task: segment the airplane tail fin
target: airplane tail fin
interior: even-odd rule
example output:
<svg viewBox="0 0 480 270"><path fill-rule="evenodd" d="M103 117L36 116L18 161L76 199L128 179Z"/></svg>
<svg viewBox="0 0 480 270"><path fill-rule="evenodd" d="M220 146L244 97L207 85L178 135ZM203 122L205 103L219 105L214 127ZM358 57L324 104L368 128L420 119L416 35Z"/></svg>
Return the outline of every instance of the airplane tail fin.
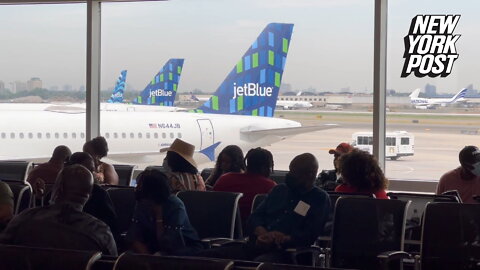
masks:
<svg viewBox="0 0 480 270"><path fill-rule="evenodd" d="M173 106L183 66L184 59L169 59L168 61L153 78L141 93L137 96L133 102L135 104L155 105L166 106Z"/></svg>
<svg viewBox="0 0 480 270"><path fill-rule="evenodd" d="M109 103L122 103L123 101L123 96L125 88L125 84L126 80L127 70L122 70L116 82L116 84L112 94L109 100L106 101Z"/></svg>
<svg viewBox="0 0 480 270"><path fill-rule="evenodd" d="M288 52L293 28L293 24L274 23L269 23L249 48L209 100L197 109L191 112L204 113L246 115L265 116L272 117L275 109L280 86Z"/></svg>
<svg viewBox="0 0 480 270"><path fill-rule="evenodd" d="M416 89L408 96L412 99L414 99L419 97L420 89Z"/></svg>
<svg viewBox="0 0 480 270"><path fill-rule="evenodd" d="M467 88L463 88L463 89L459 91L456 95L452 97L451 102L455 102L460 99L464 98L468 90Z"/></svg>

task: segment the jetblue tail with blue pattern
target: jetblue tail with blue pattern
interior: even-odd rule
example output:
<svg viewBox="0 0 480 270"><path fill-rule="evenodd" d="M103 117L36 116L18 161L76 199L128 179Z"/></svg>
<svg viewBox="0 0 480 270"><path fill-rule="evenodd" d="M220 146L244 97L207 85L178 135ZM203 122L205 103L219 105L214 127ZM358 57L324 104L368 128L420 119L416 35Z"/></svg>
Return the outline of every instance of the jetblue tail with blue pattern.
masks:
<svg viewBox="0 0 480 270"><path fill-rule="evenodd" d="M139 96L134 99L133 103L136 104L152 105L169 106L173 106L183 66L184 59L169 59L168 61L160 70L154 77L140 94Z"/></svg>
<svg viewBox="0 0 480 270"><path fill-rule="evenodd" d="M110 103L123 103L123 94L124 94L126 78L127 74L127 70L122 70L116 82L116 84L112 94L110 98L107 102Z"/></svg>
<svg viewBox="0 0 480 270"><path fill-rule="evenodd" d="M270 23L266 27L250 47L209 100L200 107L191 112L204 113L245 115L263 116L272 117L274 113L280 86L288 52L294 24Z"/></svg>

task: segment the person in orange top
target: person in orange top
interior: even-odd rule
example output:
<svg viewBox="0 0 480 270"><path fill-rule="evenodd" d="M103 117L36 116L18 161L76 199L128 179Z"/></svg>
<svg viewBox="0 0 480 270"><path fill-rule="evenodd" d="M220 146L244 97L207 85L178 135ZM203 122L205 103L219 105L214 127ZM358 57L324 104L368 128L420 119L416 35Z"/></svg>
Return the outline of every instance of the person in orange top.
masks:
<svg viewBox="0 0 480 270"><path fill-rule="evenodd" d="M337 162L338 162L337 166L342 177L344 183L336 187L335 191L338 192L353 193L370 194L374 194L376 198L383 199L388 199L386 192L388 181L385 177L374 156L365 151L354 149L351 152L341 155Z"/></svg>

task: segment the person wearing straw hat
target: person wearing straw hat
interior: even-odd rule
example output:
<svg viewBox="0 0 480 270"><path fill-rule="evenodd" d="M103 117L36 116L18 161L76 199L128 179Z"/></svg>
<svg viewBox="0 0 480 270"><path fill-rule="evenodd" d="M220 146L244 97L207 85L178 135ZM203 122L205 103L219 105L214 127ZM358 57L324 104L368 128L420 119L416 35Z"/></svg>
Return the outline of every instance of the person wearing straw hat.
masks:
<svg viewBox="0 0 480 270"><path fill-rule="evenodd" d="M159 150L162 152L167 152L166 157L166 162L170 170L168 176L172 193L174 193L185 190L194 190L205 191L205 183L198 171L196 161L192 158L195 150L195 146L177 138L171 145L172 146Z"/></svg>

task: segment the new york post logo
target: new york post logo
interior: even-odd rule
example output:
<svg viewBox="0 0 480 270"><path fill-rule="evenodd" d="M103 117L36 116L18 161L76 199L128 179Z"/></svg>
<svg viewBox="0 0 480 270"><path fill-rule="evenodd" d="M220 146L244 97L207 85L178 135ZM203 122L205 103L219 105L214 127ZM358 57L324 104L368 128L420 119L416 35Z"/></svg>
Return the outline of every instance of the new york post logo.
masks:
<svg viewBox="0 0 480 270"><path fill-rule="evenodd" d="M462 35L454 35L453 33L461 15L417 15L412 19L410 27L409 34L404 38L405 50L403 57L405 60L402 72L401 77L407 77L413 72L416 77L435 77L439 76L444 77L448 76L452 71L454 62L459 58L455 44Z"/></svg>

